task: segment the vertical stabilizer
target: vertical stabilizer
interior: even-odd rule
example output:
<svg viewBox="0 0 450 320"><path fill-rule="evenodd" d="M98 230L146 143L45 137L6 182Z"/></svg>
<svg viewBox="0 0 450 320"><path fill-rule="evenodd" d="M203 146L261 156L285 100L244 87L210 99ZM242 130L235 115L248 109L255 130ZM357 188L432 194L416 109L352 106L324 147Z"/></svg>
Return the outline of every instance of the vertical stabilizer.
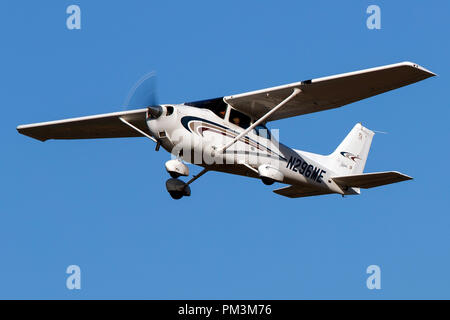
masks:
<svg viewBox="0 0 450 320"><path fill-rule="evenodd" d="M354 127L332 154L328 156L333 170L339 175L362 174L366 163L366 162L374 134L374 132L362 126L360 122L354 126Z"/></svg>

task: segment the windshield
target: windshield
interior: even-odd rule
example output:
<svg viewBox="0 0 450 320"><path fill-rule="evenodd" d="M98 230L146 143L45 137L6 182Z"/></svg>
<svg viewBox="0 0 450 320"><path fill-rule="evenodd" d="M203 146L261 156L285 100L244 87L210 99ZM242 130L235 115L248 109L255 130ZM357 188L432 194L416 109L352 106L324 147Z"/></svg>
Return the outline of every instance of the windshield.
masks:
<svg viewBox="0 0 450 320"><path fill-rule="evenodd" d="M185 103L185 105L206 109L210 110L218 116L223 119L225 118L226 111L228 106L223 100L223 98L217 98L215 99L205 100Z"/></svg>

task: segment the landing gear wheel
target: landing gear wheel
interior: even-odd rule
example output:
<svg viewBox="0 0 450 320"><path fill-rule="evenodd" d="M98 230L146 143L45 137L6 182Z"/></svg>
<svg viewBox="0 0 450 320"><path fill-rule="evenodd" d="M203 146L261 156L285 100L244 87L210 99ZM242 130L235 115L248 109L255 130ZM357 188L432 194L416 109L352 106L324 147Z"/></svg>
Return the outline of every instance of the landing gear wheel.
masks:
<svg viewBox="0 0 450 320"><path fill-rule="evenodd" d="M190 196L191 192L189 185L182 181L178 179L170 178L172 179L167 180L166 182L166 186L167 190L172 198L177 200L182 198L184 196Z"/></svg>
<svg viewBox="0 0 450 320"><path fill-rule="evenodd" d="M261 179L264 184L267 185L272 185L274 182L274 180L268 178L262 177Z"/></svg>
<svg viewBox="0 0 450 320"><path fill-rule="evenodd" d="M181 192L176 191L173 191L169 192L169 193L172 198L177 200L182 198L183 197L183 193Z"/></svg>
<svg viewBox="0 0 450 320"><path fill-rule="evenodd" d="M175 172L169 172L169 173L171 177L176 179L176 178L180 177L180 174L179 174Z"/></svg>

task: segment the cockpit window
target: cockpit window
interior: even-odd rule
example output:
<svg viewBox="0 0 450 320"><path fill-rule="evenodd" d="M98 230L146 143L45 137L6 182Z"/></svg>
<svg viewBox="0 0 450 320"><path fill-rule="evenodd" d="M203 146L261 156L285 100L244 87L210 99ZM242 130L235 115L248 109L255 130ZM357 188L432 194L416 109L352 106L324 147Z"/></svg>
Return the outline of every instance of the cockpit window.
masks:
<svg viewBox="0 0 450 320"><path fill-rule="evenodd" d="M246 115L236 110L232 109L230 111L229 121L234 124L239 126L244 129L249 127L250 126L251 118Z"/></svg>
<svg viewBox="0 0 450 320"><path fill-rule="evenodd" d="M185 105L211 110L213 112L218 116L223 119L225 118L226 111L228 106L223 100L223 98L217 98L215 99L205 100L185 103Z"/></svg>

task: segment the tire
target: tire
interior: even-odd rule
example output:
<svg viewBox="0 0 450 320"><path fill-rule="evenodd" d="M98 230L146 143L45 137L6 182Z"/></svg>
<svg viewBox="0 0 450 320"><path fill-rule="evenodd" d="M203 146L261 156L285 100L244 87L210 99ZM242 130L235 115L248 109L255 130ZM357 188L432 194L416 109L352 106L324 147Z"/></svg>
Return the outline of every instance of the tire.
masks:
<svg viewBox="0 0 450 320"><path fill-rule="evenodd" d="M274 180L267 178L262 177L261 179L264 184L267 185L272 185L274 182Z"/></svg>
<svg viewBox="0 0 450 320"><path fill-rule="evenodd" d="M170 176L175 179L181 176L179 175L181 174L179 174L175 172L169 172Z"/></svg>
<svg viewBox="0 0 450 320"><path fill-rule="evenodd" d="M181 192L176 191L173 191L169 192L170 195L173 199L178 200L182 198L183 197L183 193Z"/></svg>

